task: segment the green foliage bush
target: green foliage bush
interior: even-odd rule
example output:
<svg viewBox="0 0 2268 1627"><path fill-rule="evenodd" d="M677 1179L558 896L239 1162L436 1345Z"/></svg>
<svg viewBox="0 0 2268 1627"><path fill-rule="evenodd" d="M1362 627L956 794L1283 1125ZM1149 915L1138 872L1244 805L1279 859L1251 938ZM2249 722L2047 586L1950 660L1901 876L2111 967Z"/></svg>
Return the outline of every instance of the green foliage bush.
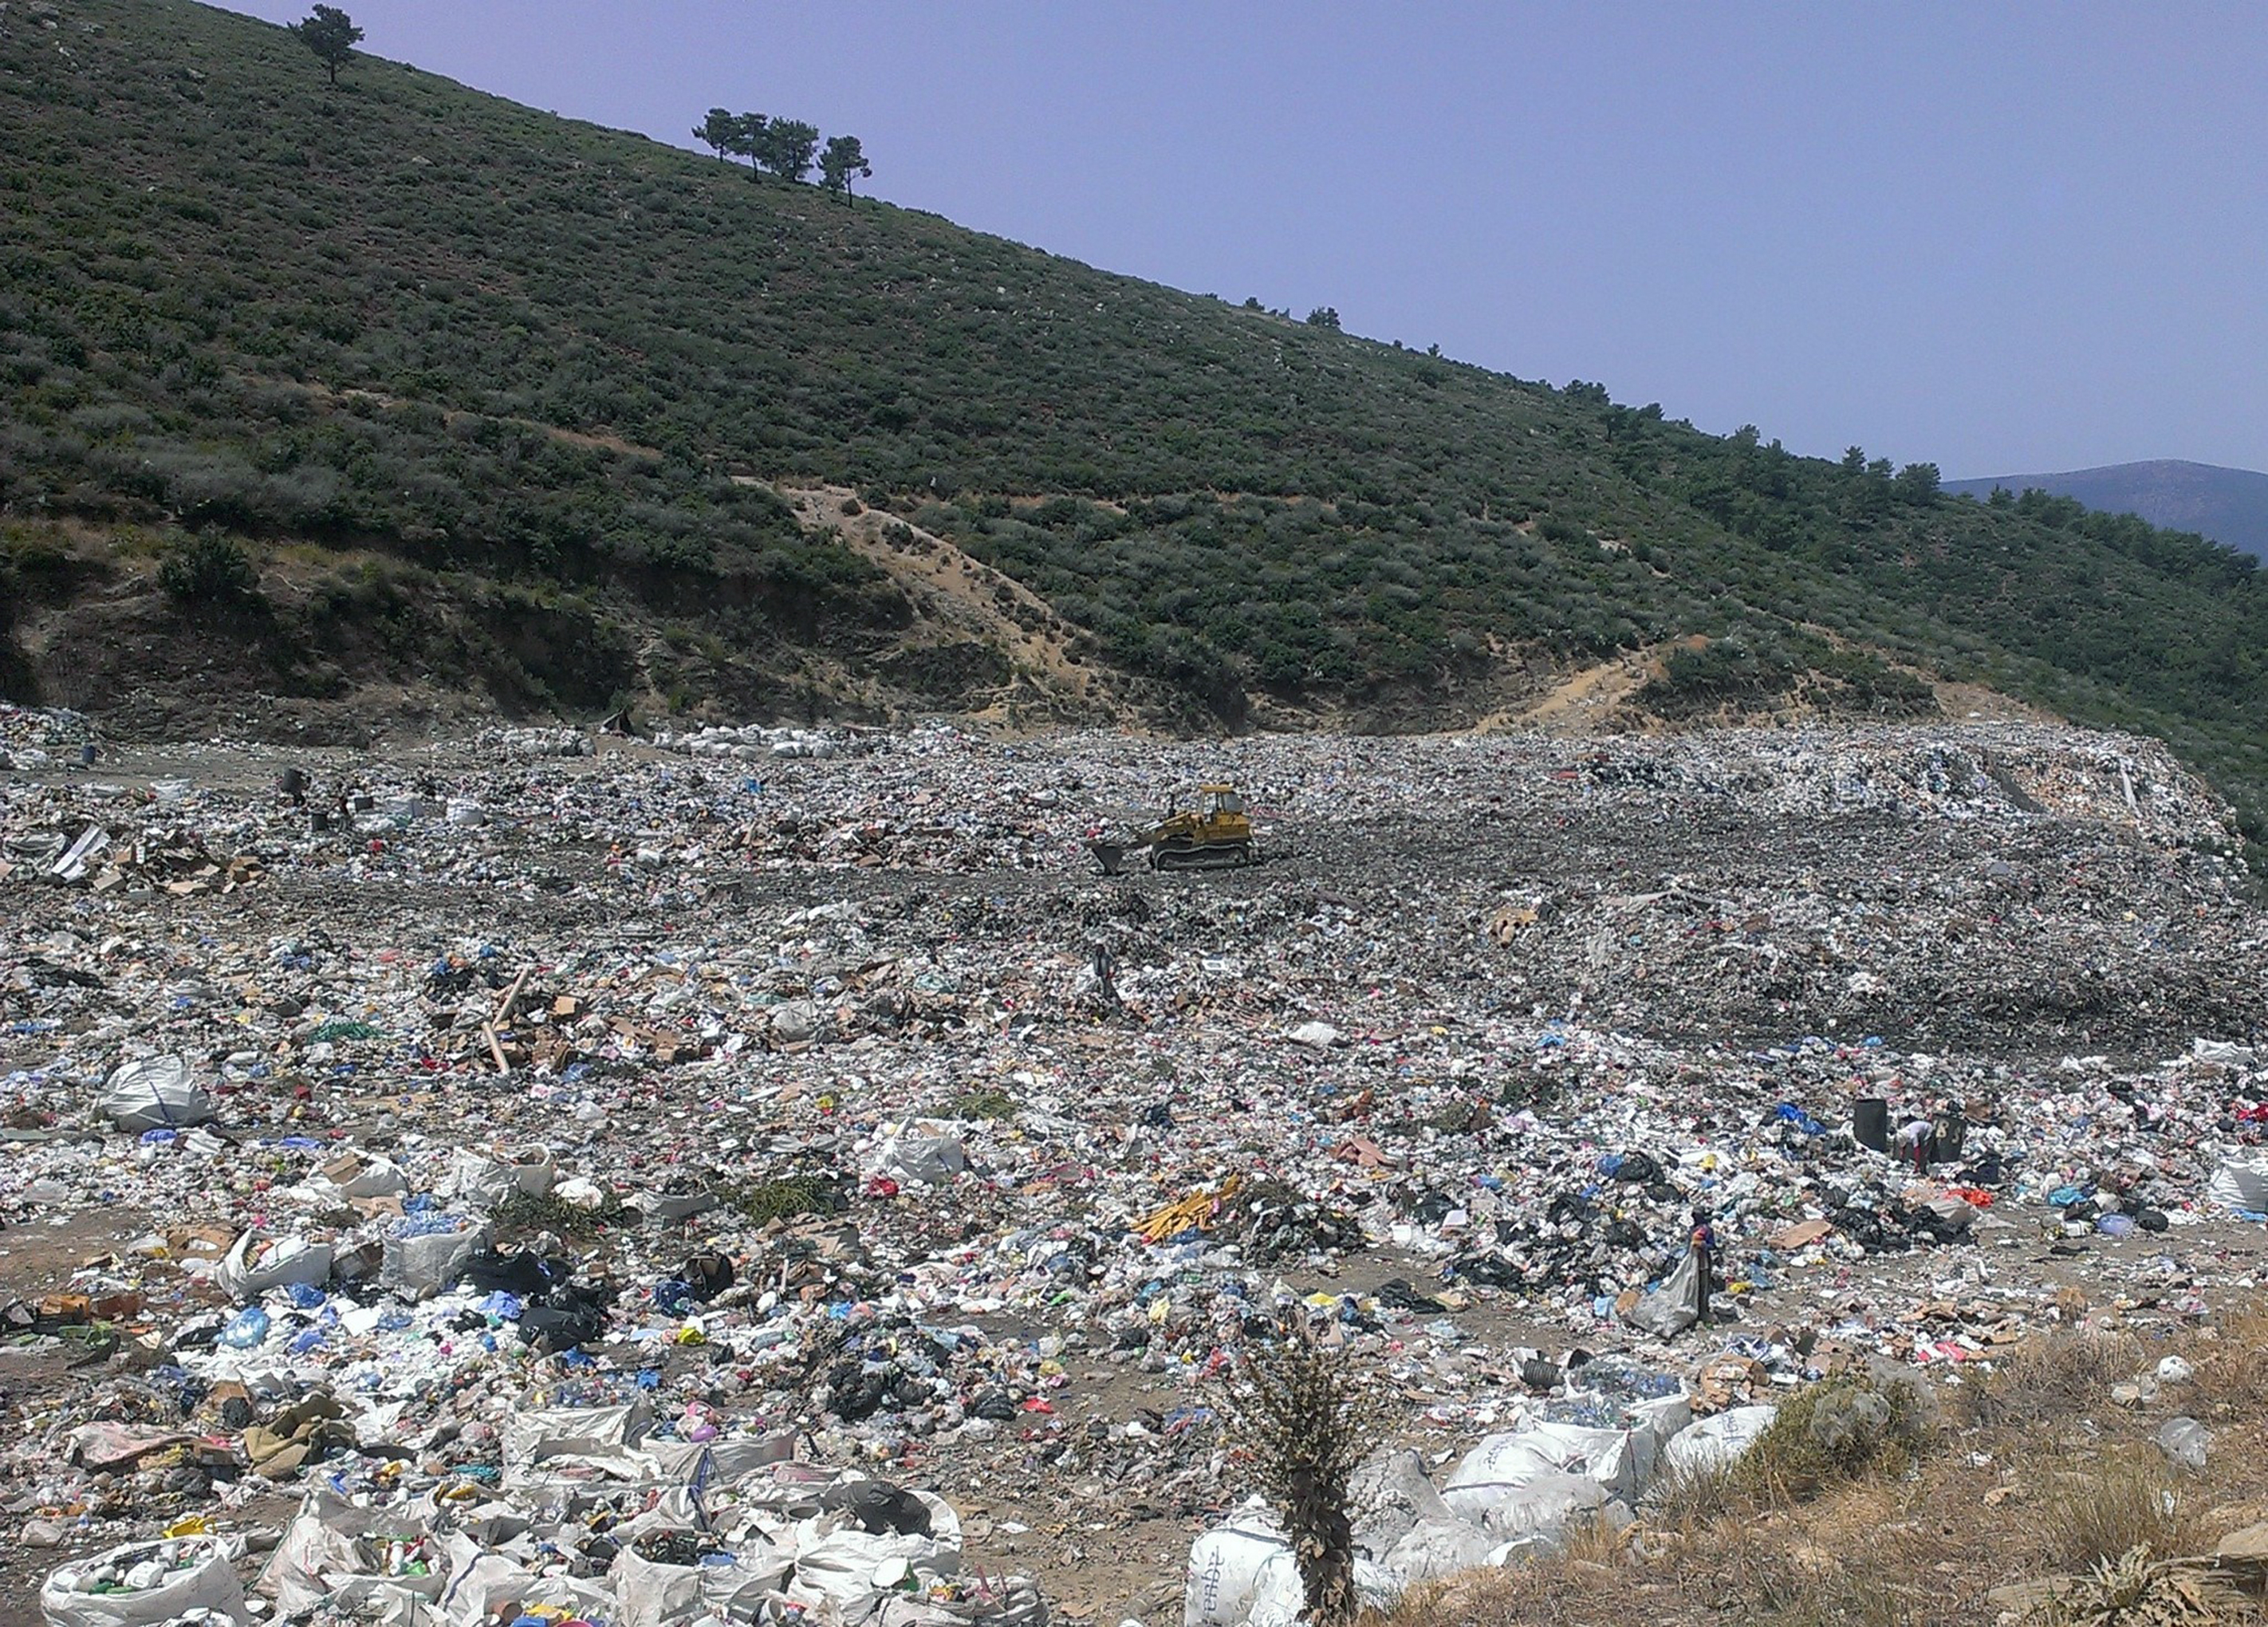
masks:
<svg viewBox="0 0 2268 1627"><path fill-rule="evenodd" d="M248 598L257 586L257 572L241 542L217 532L202 532L171 544L159 560L158 580L165 592L179 601L194 604L220 604Z"/></svg>
<svg viewBox="0 0 2268 1627"><path fill-rule="evenodd" d="M1771 1422L1737 1461L1730 1476L1732 1489L1764 1506L1809 1499L1836 1483L1870 1474L1903 1475L1933 1441L1935 1425L1928 1395L1918 1382L1904 1375L1881 1380L1866 1373L1825 1380L1798 1390L1782 1402Z"/></svg>

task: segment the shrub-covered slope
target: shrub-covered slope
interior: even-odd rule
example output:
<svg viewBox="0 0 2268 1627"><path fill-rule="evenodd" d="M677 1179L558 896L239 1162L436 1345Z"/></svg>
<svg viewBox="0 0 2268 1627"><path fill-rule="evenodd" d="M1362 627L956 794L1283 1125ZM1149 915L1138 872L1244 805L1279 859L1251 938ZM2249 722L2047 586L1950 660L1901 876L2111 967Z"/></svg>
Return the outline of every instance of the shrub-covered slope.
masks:
<svg viewBox="0 0 2268 1627"><path fill-rule="evenodd" d="M1931 711L1933 679L1980 681L2081 718L2165 733L2250 807L2263 799L2263 587L2251 562L2226 548L2045 497L1990 504L1940 494L1930 469L1796 458L1751 432L1716 438L1581 384L1556 388L1123 277L870 200L851 205L637 137L558 119L368 56L327 90L319 65L282 30L178 0L71 0L0 18L0 492L18 635L0 683L52 686L72 627L129 600L156 662L204 622L233 626L240 670L284 694L335 692L382 669L529 705L597 705L634 690L683 705L897 704L871 682L892 651L941 637L887 548L855 548L777 493L830 482L908 523L896 542L958 550L1002 606L1039 596L1065 650L1116 683L1086 697L1189 725L1326 714L1403 724L1465 720L1540 672L1648 652L1631 708L1666 720L1782 707L1874 716ZM133 600L153 561L202 529L238 540L261 574L256 596ZM924 669L1022 674L1015 650Z"/></svg>

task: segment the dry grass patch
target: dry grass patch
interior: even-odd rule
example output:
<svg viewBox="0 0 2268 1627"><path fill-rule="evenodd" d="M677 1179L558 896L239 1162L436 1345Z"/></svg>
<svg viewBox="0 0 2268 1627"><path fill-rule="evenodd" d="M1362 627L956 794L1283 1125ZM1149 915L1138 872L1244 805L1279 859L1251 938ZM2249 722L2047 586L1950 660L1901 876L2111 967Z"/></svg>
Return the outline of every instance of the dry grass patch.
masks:
<svg viewBox="0 0 2268 1627"><path fill-rule="evenodd" d="M2171 1397L2195 1417L2210 1424L2258 1420L2268 1412L2268 1310L2256 1307L2226 1319L2214 1339L2197 1341L2183 1351L2194 1368L2191 1378Z"/></svg>
<svg viewBox="0 0 2268 1627"><path fill-rule="evenodd" d="M2049 1490L2029 1512L2026 1523L2036 1557L2050 1569L2075 1573L2118 1560L2139 1549L2155 1560L2201 1551L2211 1546L2198 1499L2191 1488L2177 1483L2154 1447L2122 1447L2056 1470Z"/></svg>
<svg viewBox="0 0 2268 1627"><path fill-rule="evenodd" d="M2146 1364L2142 1344L2130 1335L2083 1328L2035 1336L2015 1349L1989 1376L1963 1387L1958 1409L1969 1422L1987 1427L2040 1425L2086 1416L2108 1405L2110 1387L2132 1377Z"/></svg>

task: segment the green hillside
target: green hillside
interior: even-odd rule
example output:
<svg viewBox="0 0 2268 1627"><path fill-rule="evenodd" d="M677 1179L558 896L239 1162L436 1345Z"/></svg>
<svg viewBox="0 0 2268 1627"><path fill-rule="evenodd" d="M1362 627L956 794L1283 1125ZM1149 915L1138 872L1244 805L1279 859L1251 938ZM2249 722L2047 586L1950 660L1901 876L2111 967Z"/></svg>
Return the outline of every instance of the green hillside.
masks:
<svg viewBox="0 0 2268 1627"><path fill-rule="evenodd" d="M564 121L365 56L332 89L283 30L175 0L69 0L0 22L0 496L18 642L0 658L0 685L57 688L59 632L22 630L41 611L122 602L193 534L237 541L261 576L255 596L188 578L134 613L156 661L225 627L275 694L337 694L385 674L464 685L519 707L604 705L630 688L747 706L886 664L924 614L887 568L798 519L773 488L828 482L954 545L1046 600L1076 658L1124 681L1113 694L1159 720L1214 726L1315 712L1400 724L1458 720L1523 674L1706 634L1714 643L1670 653L1633 704L1668 720L1784 706L1875 716L1933 710L1928 679L1982 682L2073 716L2167 735L2252 811L2267 806L2262 585L2250 560L2202 541L2040 497L1997 506L1937 493L1932 472L1796 458L1750 434L1715 438L1580 384L1557 389L1104 273L911 211L769 180L639 138Z"/></svg>

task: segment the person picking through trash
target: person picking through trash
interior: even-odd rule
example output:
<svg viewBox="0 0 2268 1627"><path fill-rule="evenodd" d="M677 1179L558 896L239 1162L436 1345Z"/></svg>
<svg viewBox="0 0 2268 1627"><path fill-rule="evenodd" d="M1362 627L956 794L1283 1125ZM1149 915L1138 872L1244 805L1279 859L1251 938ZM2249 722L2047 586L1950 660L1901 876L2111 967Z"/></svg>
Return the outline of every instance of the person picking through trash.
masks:
<svg viewBox="0 0 2268 1627"><path fill-rule="evenodd" d="M1716 1234L1705 1210L1697 1207L1691 1212L1692 1227L1688 1242L1696 1269L1697 1321L1707 1322L1711 1314L1711 1297L1717 1248Z"/></svg>
<svg viewBox="0 0 2268 1627"><path fill-rule="evenodd" d="M1897 1155L1901 1160L1911 1161L1917 1174L1926 1173L1932 1157L1934 1130L1930 1119L1915 1119L1903 1125L1894 1139Z"/></svg>

